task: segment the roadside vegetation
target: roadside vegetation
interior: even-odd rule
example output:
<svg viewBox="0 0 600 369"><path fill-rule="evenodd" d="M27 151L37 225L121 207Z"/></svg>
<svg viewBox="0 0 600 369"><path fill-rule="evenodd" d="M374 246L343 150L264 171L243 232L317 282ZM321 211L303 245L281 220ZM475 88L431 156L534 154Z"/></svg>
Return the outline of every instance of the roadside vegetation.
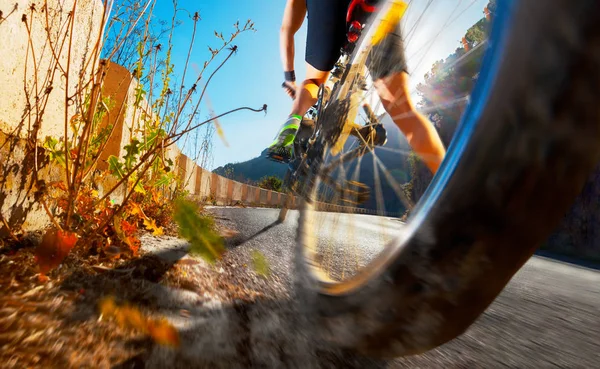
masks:
<svg viewBox="0 0 600 369"><path fill-rule="evenodd" d="M95 278L98 273L114 273L121 277L132 277L132 273L151 274L160 269L160 261L140 252L141 236L148 233L154 236L177 235L190 241L190 250L210 264L221 259L224 251L223 233L210 216L202 212L201 204L184 190L189 177L180 177L173 153L187 141L192 143L196 154L193 159L200 165L208 165L212 159L212 141L216 134L224 139L217 118L243 110L266 113L266 106L238 108L200 118L201 105L206 103L206 89L223 65L236 56L238 36L255 31L253 21L238 22L208 34L199 34L197 25L204 15L180 8L176 0L172 2L172 20L161 20L156 13L157 1L110 0L102 2L104 16L96 34L91 34L81 73L75 73L71 46L78 35L75 22L83 5L74 0L70 9L55 10L51 2L19 9L18 15L29 33L29 55L51 54L50 65L35 69L33 83L29 84L26 75L22 86L31 98L28 106L17 107L25 111L21 125L26 127L25 145L28 156L36 158L27 180L51 225L37 236L11 225L1 216L1 227L10 236L0 241L1 287L7 295L0 297L0 306L18 306L15 314L33 298L43 300L42 290L78 286L75 295L67 294L73 302L85 295L91 301L98 301L101 317L116 319L120 326L142 332L161 344L178 345L177 334L167 322L148 317L132 306L102 295L100 285L111 285L112 278ZM39 337L31 338L25 321L17 322L0 313L0 330L8 333L0 342L13 357L28 356L28 366L39 363L21 345L24 339L35 346L48 332L40 330ZM53 82L63 78L68 86L78 86L74 94L65 93L60 101L66 113L61 124L62 134L56 137L41 137L40 130L50 107ZM105 87L106 75L116 64L124 67L133 74L134 95L118 109ZM128 133L120 155L108 155L108 149L117 129L114 118L127 112L133 112L124 125ZM47 36L42 50L35 48L31 31L34 22L44 22L42 15L63 11L59 24L45 16ZM187 55L182 65L175 65L173 58L173 43L187 41ZM196 50L209 44L207 60L195 60ZM192 25L190 34L182 35L178 28L184 22ZM95 294L88 292L94 286Z"/></svg>
<svg viewBox="0 0 600 369"><path fill-rule="evenodd" d="M255 108L243 107L199 120L199 110L206 97L206 89L213 77L225 63L237 54L238 46L234 43L240 34L255 31L253 22L235 23L228 34L215 30L209 47L210 58L201 62L192 59L199 37L206 41L207 35L197 35L197 25L202 15L178 7L177 2L173 2L173 17L170 22L156 20L156 0L143 3L126 0L104 2L106 18L102 20L101 31L91 38L92 47L84 63L91 66L77 77L69 70L69 49L61 46L71 43L75 33L71 32L78 7L75 0L71 15L57 28L64 31L57 37L48 36L47 45L54 57L47 73L61 73L68 83L83 86L74 96L65 96L63 104L76 114L65 116L63 137L39 137L36 128L42 124L48 95L39 92L52 90L52 76L35 75L35 93L43 96L31 110L35 110L33 129L28 138L29 147L39 150L41 145L46 160L54 167L60 168L59 180L46 182L37 165L33 171L33 182L43 193L39 200L52 224L43 237L37 253L42 278L59 264L75 247L84 253L105 255L118 249L120 257L137 256L140 244L138 235L141 228L160 236L176 219L186 219L181 215L173 217L176 212L197 212L197 206L183 205L188 195L182 188L188 178L179 178L173 158L168 151L189 139L197 144L197 159L207 162L210 158L213 133L220 132L218 117L241 110L264 111L266 106ZM131 122L127 122L130 138L121 157L110 155L101 162L108 144L113 136L115 127L108 118L122 114L104 91L104 80L111 63L118 63L133 72L135 91L134 100L126 102L134 108ZM177 35L177 40L189 40L187 59L183 65L174 65L172 58L174 32L182 22L193 23L193 29L190 35ZM36 11L32 6L23 16L24 22L31 22ZM15 239L19 239L19 229L10 229ZM33 55L40 50L29 50Z"/></svg>

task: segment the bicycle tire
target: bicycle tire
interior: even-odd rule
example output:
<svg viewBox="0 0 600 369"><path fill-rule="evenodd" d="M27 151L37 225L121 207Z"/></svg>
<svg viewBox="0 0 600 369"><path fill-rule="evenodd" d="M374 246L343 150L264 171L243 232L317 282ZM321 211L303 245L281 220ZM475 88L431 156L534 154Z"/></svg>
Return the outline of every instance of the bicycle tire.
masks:
<svg viewBox="0 0 600 369"><path fill-rule="evenodd" d="M421 353L441 345L460 335L483 313L559 222L600 159L600 44L600 3L594 0L572 2L567 0L507 0L498 4L489 44L474 91L440 169L415 210L404 239L397 241L374 260L369 267L348 281L333 283L320 278L313 268L309 252L313 237L314 208L309 200L302 203L297 236L296 261L296 290L302 311L315 334L340 347L379 357L394 357Z"/></svg>

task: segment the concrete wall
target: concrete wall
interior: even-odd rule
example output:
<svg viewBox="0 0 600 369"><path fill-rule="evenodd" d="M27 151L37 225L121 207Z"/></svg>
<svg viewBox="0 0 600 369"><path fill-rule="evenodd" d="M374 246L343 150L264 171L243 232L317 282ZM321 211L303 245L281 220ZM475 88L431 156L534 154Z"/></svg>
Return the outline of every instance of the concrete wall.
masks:
<svg viewBox="0 0 600 369"><path fill-rule="evenodd" d="M48 9L44 10L44 1L18 0L0 2L4 18L0 23L0 115L0 130L25 138L36 120L37 114L35 101L38 97L45 107L39 129L38 137L52 136L63 137L65 120L75 114L71 107L65 116L65 91L68 87L69 95L74 95L80 83L79 74L88 75L83 79L88 79L95 66L90 63L84 71L84 65L88 60L98 39L99 31L104 9L101 0L78 0L74 18L74 27L77 31L72 34L69 78L65 78L60 69L67 70L68 38L62 53L59 49L67 33L62 31L69 23L69 13L73 8L75 0L47 1ZM36 6L36 11L29 10L32 5ZM28 21L22 22L23 16Z"/></svg>
<svg viewBox="0 0 600 369"><path fill-rule="evenodd" d="M0 23L0 217L13 229L35 230L46 226L50 220L39 202L41 195L52 190L44 186L37 186L31 175L37 166L39 178L46 183L63 179L60 169L46 164L42 150L34 150L26 143L37 139L39 143L47 136L64 137L64 125L75 113L73 104L67 104L65 94L74 95L76 90L81 88L82 81L89 80L93 71L97 70L98 62L91 59L97 41L104 10L102 0L78 0L73 19L74 32L71 39L70 64L67 69L68 39L67 34L69 19L75 0L52 0L46 1L13 0L0 2L2 17ZM0 224L0 237L5 236L8 230ZM62 70L69 71L67 79ZM58 50L65 40L63 51Z"/></svg>

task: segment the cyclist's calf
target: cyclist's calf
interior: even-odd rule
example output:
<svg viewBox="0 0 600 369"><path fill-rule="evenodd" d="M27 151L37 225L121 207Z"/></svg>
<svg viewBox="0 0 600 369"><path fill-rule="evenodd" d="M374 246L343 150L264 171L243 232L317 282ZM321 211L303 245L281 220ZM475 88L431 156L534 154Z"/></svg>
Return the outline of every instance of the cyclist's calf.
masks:
<svg viewBox="0 0 600 369"><path fill-rule="evenodd" d="M406 72L398 72L384 78L379 79L375 82L375 86L385 109L399 129L403 132L412 148L421 158L432 172L436 172L445 155L445 148L435 128L428 119L417 111L410 97L408 89L408 76Z"/></svg>

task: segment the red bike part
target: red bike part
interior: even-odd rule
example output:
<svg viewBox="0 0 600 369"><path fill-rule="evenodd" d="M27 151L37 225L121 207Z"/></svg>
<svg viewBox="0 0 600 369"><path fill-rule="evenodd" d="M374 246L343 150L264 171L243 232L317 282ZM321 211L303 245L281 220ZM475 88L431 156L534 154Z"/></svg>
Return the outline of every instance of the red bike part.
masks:
<svg viewBox="0 0 600 369"><path fill-rule="evenodd" d="M370 13L374 12L376 9L376 7L371 5L367 4L366 0L353 0L349 6L347 14L347 18L346 18L348 23L351 21L353 12L354 12L355 7L360 5L363 10L364 11Z"/></svg>
<svg viewBox="0 0 600 369"><path fill-rule="evenodd" d="M360 31L362 27L361 23L357 21L353 21L350 26L350 30L348 33L347 38L349 42L353 43L357 41L360 35Z"/></svg>

